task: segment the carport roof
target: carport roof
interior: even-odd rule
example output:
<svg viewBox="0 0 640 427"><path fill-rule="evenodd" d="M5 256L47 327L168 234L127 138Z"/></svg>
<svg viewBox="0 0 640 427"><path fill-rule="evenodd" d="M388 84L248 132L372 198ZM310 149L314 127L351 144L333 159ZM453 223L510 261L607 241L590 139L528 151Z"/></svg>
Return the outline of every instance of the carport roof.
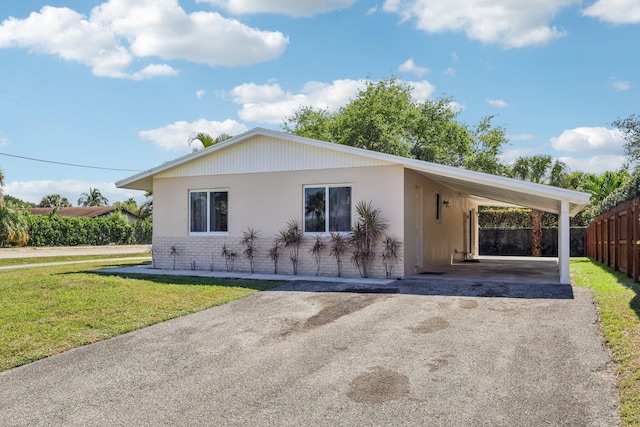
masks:
<svg viewBox="0 0 640 427"><path fill-rule="evenodd" d="M474 198L485 205L500 204L516 205L553 213L559 214L563 200L569 204L569 215L574 216L589 202L591 194L489 174L402 157L334 143L326 142L261 128L256 128L207 148L194 152L117 182L117 187L153 191L153 177L157 174L219 151L257 136L264 136L349 154L367 157L403 166L407 169L413 170L458 192L462 195Z"/></svg>

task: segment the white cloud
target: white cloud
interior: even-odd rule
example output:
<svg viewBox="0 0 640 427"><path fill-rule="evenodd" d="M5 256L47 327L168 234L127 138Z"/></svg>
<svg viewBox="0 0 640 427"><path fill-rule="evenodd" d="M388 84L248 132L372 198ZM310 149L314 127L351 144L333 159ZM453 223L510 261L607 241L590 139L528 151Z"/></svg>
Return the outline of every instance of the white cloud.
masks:
<svg viewBox="0 0 640 427"><path fill-rule="evenodd" d="M89 18L71 9L47 6L23 19L9 18L0 23L0 48L18 47L37 53L54 55L65 60L81 63L91 68L94 75L104 77L133 79L138 80L159 76L175 76L178 72L167 64L150 64L139 70L131 70L132 65L142 58L160 58L164 60L184 60L216 66L232 66L243 65L271 60L280 56L288 44L288 38L279 32L263 31L249 27L236 20L225 18L214 12L195 12L188 15L178 4L178 0L108 0L93 9Z"/></svg>
<svg viewBox="0 0 640 427"><path fill-rule="evenodd" d="M512 135L508 135L507 137L509 141L522 141L535 139L535 135L531 134L516 134Z"/></svg>
<svg viewBox="0 0 640 427"><path fill-rule="evenodd" d="M178 75L178 71L177 71L170 66L166 64L152 64L145 67L141 70L130 75L131 79L136 80L141 80L155 77L160 76L174 76Z"/></svg>
<svg viewBox="0 0 640 427"><path fill-rule="evenodd" d="M198 99L202 99L206 93L204 90L198 90L196 93L197 100Z"/></svg>
<svg viewBox="0 0 640 427"><path fill-rule="evenodd" d="M234 136L248 130L246 126L233 120L228 119L222 122L200 119L194 122L178 121L163 127L139 132L140 138L149 140L162 149L188 152L192 150L188 143L189 136L197 132L203 132L208 134L215 138L220 134L224 133Z"/></svg>
<svg viewBox="0 0 640 427"><path fill-rule="evenodd" d="M535 1L519 0L451 0L446 2L439 0L384 0L383 11L399 14L403 22L413 21L418 29L431 33L454 32L464 32L468 38L488 44L499 44L505 47L515 48L533 45L542 45L565 35L564 31L550 25L550 21L565 7L575 4L579 4L581 0L539 0Z"/></svg>
<svg viewBox="0 0 640 427"><path fill-rule="evenodd" d="M9 145L9 140L7 138L0 136L0 148L1 148L5 147Z"/></svg>
<svg viewBox="0 0 640 427"><path fill-rule="evenodd" d="M601 127L579 127L574 129L566 130L559 136L550 139L552 147L556 150L570 152L592 152L597 151L611 155L621 155L623 151L624 138L622 133L618 130Z"/></svg>
<svg viewBox="0 0 640 427"><path fill-rule="evenodd" d="M625 157L620 155L610 154L600 155L588 157L568 157L570 156L559 157L560 160L567 164L572 171L579 171L587 173L600 174L606 171L612 171L619 170L625 162Z"/></svg>
<svg viewBox="0 0 640 427"><path fill-rule="evenodd" d="M616 24L635 24L640 23L640 3L636 0L598 0L582 11L585 16L601 19L600 20Z"/></svg>
<svg viewBox="0 0 640 427"><path fill-rule="evenodd" d="M499 99L487 99L486 102L491 106L501 108L509 108L511 107L508 103L503 100Z"/></svg>
<svg viewBox="0 0 640 427"><path fill-rule="evenodd" d="M283 14L295 17L307 17L336 10L340 10L348 8L354 4L356 0L325 0L321 1L313 0L272 0L268 1L260 0L196 0L196 3L210 3L215 6L220 7L236 15L262 13L272 13Z"/></svg>
<svg viewBox="0 0 640 427"><path fill-rule="evenodd" d="M370 8L366 13L367 16L375 14L378 10L378 6L374 6Z"/></svg>
<svg viewBox="0 0 640 427"><path fill-rule="evenodd" d="M307 106L334 111L345 105L363 88L365 80L336 80L330 83L312 81L305 84L298 93L284 91L277 83L271 83L260 85L253 83L246 83L232 89L227 95L231 97L234 102L243 105L238 114L241 119L248 122L259 122L277 124L282 124L285 118L291 115L300 107ZM435 92L435 87L427 81L413 82L415 81L404 82L412 87L414 98L418 101L425 100Z"/></svg>
<svg viewBox="0 0 640 427"><path fill-rule="evenodd" d="M429 81L424 80L419 82L413 81L406 82L412 89L413 99L419 102L422 102L428 99L434 93L436 89ZM455 104L458 106L461 104Z"/></svg>
<svg viewBox="0 0 640 427"><path fill-rule="evenodd" d="M615 90L622 91L627 91L631 89L631 84L629 81L625 80L612 79L610 80L610 84Z"/></svg>
<svg viewBox="0 0 640 427"><path fill-rule="evenodd" d="M457 63L459 58L457 53L456 52L452 52L451 57L451 59L453 63Z"/></svg>
<svg viewBox="0 0 640 427"><path fill-rule="evenodd" d="M456 71L454 68L450 67L449 67L442 73L446 76L452 77L456 75Z"/></svg>
<svg viewBox="0 0 640 427"><path fill-rule="evenodd" d="M455 101L450 101L448 104L449 109L450 109L455 112L459 113L465 110L467 105L459 103Z"/></svg>
<svg viewBox="0 0 640 427"><path fill-rule="evenodd" d="M399 72L413 73L419 77L421 77L428 72L427 68L419 66L415 64L414 60L410 58L400 65L398 69Z"/></svg>
<svg viewBox="0 0 640 427"><path fill-rule="evenodd" d="M63 197L66 197L75 207L82 193L87 193L90 188L96 188L109 200L110 204L119 201L124 201L131 197L140 200L144 199L143 192L134 190L122 189L118 189L113 182L84 181L68 179L59 181L49 180L15 181L6 183L4 190L5 193L22 200L38 204L45 195L54 194L59 194Z"/></svg>

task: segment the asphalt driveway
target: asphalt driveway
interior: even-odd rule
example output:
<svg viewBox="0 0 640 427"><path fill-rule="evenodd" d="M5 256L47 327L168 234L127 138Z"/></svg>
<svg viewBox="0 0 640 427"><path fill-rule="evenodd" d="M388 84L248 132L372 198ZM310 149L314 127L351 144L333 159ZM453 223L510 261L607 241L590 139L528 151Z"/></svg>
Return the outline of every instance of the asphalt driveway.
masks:
<svg viewBox="0 0 640 427"><path fill-rule="evenodd" d="M300 425L531 426L547 425L618 426L614 381L599 331L591 293L587 289L548 285L542 293L536 286L513 288L505 284L494 285L468 284L419 293L422 284L407 282L409 288L346 288L342 285L296 283L55 356L0 374L0 419L2 425L208 425L225 426ZM349 292L313 292L338 288Z"/></svg>

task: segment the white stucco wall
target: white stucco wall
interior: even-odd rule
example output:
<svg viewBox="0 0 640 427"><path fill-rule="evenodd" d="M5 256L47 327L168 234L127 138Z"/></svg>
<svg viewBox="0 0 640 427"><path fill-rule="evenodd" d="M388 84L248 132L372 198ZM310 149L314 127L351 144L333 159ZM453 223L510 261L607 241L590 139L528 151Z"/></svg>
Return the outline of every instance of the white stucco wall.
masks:
<svg viewBox="0 0 640 427"><path fill-rule="evenodd" d="M176 268L189 269L195 261L195 269L226 269L220 253L223 243L238 253L234 269L240 271L249 271L248 261L241 256L243 247L238 243L244 231L251 227L259 231L256 271L273 273L273 262L269 259L267 251L280 230L285 228L287 221L294 219L303 220L303 189L305 185L326 184L343 184L352 186L352 207L360 200L371 201L374 207L381 208L383 217L387 219L389 227L387 233L402 239L404 234L403 220L404 216L403 188L404 170L401 165L326 169L314 170L161 178L154 179L154 222L153 243L156 266L160 268L173 268L173 259L170 255L170 246L175 246L180 254L176 257ZM228 219L228 236L189 236L189 191L200 189L228 189L229 214ZM298 274L316 274L316 264L309 250L313 237L308 237L305 246L300 249L300 262ZM321 274L337 275L337 267L327 248L324 255ZM278 270L282 273L292 273L288 253L282 252ZM358 271L348 258L343 262L343 276L359 276ZM385 271L379 256L369 275L373 277L385 277ZM403 261L401 257L395 271L402 272ZM352 218L356 216L353 209Z"/></svg>
<svg viewBox="0 0 640 427"><path fill-rule="evenodd" d="M414 171L407 169L405 173L404 191L405 203L404 219L405 227L404 235L405 239L404 264L405 276L427 271L437 271L440 265L449 264L456 250L461 258L463 252L469 252L468 247L469 211L473 209L477 214L477 206L474 202L451 189ZM477 223L475 223L472 237L472 253L477 254ZM440 194L440 220L436 219L436 194ZM416 208L417 192L421 192L422 208ZM419 249L420 235L422 242L422 257L419 256ZM417 217L421 212L422 216L421 222ZM446 200L449 206L444 206Z"/></svg>

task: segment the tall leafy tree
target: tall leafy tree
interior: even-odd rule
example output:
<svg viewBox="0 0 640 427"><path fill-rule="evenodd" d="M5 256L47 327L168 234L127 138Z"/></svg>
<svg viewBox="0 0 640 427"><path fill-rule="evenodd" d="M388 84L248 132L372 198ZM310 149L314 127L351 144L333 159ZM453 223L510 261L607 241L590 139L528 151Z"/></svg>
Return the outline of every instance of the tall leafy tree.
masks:
<svg viewBox="0 0 640 427"><path fill-rule="evenodd" d="M521 157L516 160L511 168L511 175L512 177L537 183L558 186L563 186L567 179L569 173L569 169L567 165L559 160L555 160L549 155L535 155L533 156ZM542 256L542 212L532 209L531 212L532 236L533 243L532 256Z"/></svg>
<svg viewBox="0 0 640 427"><path fill-rule="evenodd" d="M401 156L410 157L411 149L411 129L417 114L410 87L393 79L365 83L365 88L360 91L353 100L339 110L334 116L332 121L334 141L342 144Z"/></svg>
<svg viewBox="0 0 640 427"><path fill-rule="evenodd" d="M492 117L486 117L474 130L456 120L459 112L450 98L419 102L414 99L412 87L392 77L378 82L368 82L350 102L333 113L326 110L303 107L285 119L284 130L293 134L416 159L494 173L501 172L498 157L506 140L504 129L491 125Z"/></svg>
<svg viewBox="0 0 640 427"><path fill-rule="evenodd" d="M55 208L66 207L71 207L72 205L70 201L65 197L60 196L62 195L56 194L51 194L43 197L40 202L38 206L41 207L51 207Z"/></svg>
<svg viewBox="0 0 640 427"><path fill-rule="evenodd" d="M325 141L335 142L332 132L332 123L330 123L333 116L327 109L317 109L308 106L304 106L295 111L292 116L286 118L283 127L286 132L300 136Z"/></svg>
<svg viewBox="0 0 640 427"><path fill-rule="evenodd" d="M627 117L627 118L615 120L612 124L615 128L622 132L625 140L625 146L624 144L626 158L628 163L638 166L640 159L640 115L632 114Z"/></svg>
<svg viewBox="0 0 640 427"><path fill-rule="evenodd" d="M78 205L83 207L96 206L104 206L109 204L108 199L102 195L99 189L90 187L89 192L87 193L82 193L80 198L78 200Z"/></svg>

